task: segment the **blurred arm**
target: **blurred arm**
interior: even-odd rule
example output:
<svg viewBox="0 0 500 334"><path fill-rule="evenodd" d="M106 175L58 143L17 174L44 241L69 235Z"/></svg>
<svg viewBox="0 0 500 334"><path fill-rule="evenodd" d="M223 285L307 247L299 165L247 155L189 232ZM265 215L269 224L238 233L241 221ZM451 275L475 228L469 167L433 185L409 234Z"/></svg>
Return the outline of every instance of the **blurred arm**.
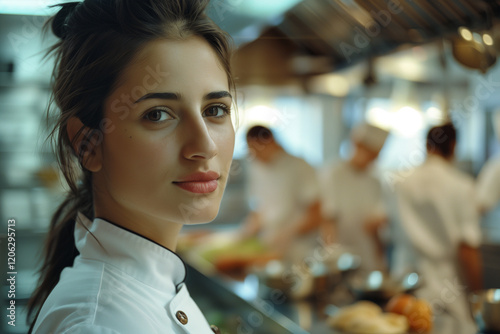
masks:
<svg viewBox="0 0 500 334"><path fill-rule="evenodd" d="M482 288L482 260L479 248L481 244L481 240L480 217L476 207L470 201L471 198L475 198L476 193L475 191L474 184L471 184L468 188L461 192L464 196L458 206L460 205L459 217L462 219L461 224L462 240L458 248L458 259L462 269L463 275L470 290L474 291Z"/></svg>
<svg viewBox="0 0 500 334"><path fill-rule="evenodd" d="M500 200L500 160L496 160L487 162L479 174L477 179L476 190L477 200L477 204L480 214L485 214L496 206Z"/></svg>
<svg viewBox="0 0 500 334"><path fill-rule="evenodd" d="M310 205L307 209L303 219L296 225L298 225L297 229L296 234L301 235L306 234L310 232L319 228L321 223L321 205L319 199Z"/></svg>
<svg viewBox="0 0 500 334"><path fill-rule="evenodd" d="M471 291L476 291L482 289L482 260L481 256L480 251L477 247L472 247L462 242L459 246L459 262L462 266L462 270L468 286Z"/></svg>
<svg viewBox="0 0 500 334"><path fill-rule="evenodd" d="M321 220L320 201L315 201L306 208L303 216L298 220L292 223L289 227L282 230L280 234L276 236L275 240L272 242L275 248L285 252L288 248L298 236L303 235L318 229L320 226Z"/></svg>

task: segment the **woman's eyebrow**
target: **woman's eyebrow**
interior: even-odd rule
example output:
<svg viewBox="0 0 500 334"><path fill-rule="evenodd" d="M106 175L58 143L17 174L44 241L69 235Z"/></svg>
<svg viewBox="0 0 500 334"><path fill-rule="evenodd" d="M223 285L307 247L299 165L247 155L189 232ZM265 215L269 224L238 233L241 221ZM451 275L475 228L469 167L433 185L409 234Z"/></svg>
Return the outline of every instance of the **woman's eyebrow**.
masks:
<svg viewBox="0 0 500 334"><path fill-rule="evenodd" d="M227 91L218 91L214 92L211 92L204 96L203 100L221 99L222 98L228 97L232 99L232 95Z"/></svg>
<svg viewBox="0 0 500 334"><path fill-rule="evenodd" d="M149 93L141 97L133 103L137 103L147 99L153 99L176 100L180 100L181 98L180 94L176 93L168 92L158 92L154 93ZM208 100L219 99L223 98L228 97L232 99L232 95L227 91L214 91L216 92L211 92L205 95L203 98L204 101Z"/></svg>
<svg viewBox="0 0 500 334"><path fill-rule="evenodd" d="M134 102L135 103L148 99L157 99L176 100L180 100L180 94L168 92L158 92L156 93L149 93L141 97Z"/></svg>

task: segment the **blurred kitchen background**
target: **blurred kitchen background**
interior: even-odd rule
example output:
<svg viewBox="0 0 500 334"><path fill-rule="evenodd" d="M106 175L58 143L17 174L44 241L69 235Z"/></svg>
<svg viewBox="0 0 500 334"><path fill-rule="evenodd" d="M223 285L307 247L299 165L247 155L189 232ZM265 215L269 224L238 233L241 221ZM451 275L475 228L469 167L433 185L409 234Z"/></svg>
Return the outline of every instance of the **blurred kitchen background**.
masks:
<svg viewBox="0 0 500 334"><path fill-rule="evenodd" d="M212 0L209 15L232 36L237 49L233 65L238 84L238 110L239 120L232 175L224 197L219 216L208 228L219 229L240 224L249 211L245 187L247 152L245 134L249 126L256 124L269 125L287 151L304 159L318 169L328 163L347 157L350 151L349 132L353 126L363 120L392 131L377 162L380 172L406 171L417 166L424 160L422 144L427 129L450 116L458 130L457 166L475 178L487 160L500 153L500 64L496 61L500 50L500 1L474 0L407 1L367 0ZM64 193L50 147L45 139L48 134L46 108L50 92L51 59L44 59L45 50L55 41L53 37L42 33L43 21L54 11L46 7L57 2L46 0L2 0L0 4L0 199L1 271L4 276L6 265L5 233L8 218L16 218L17 291L20 301L28 296L34 284L41 246L51 215ZM486 285L500 288L500 255L494 245L500 243L500 211L498 207L483 217L482 227L488 247L485 251ZM390 186L391 179L381 180ZM2 289L2 300L6 295Z"/></svg>

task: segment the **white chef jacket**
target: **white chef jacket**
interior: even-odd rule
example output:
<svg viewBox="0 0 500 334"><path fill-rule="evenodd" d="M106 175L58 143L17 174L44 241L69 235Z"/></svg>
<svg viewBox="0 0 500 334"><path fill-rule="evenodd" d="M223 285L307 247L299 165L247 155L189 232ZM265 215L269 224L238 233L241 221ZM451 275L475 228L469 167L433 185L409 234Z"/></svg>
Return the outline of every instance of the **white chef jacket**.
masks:
<svg viewBox="0 0 500 334"><path fill-rule="evenodd" d="M477 193L478 203L480 207L488 211L492 209L500 203L500 158L496 158L488 161L484 166L481 171L478 177L477 188Z"/></svg>
<svg viewBox="0 0 500 334"><path fill-rule="evenodd" d="M34 334L120 334L213 333L202 313L190 296L184 282L186 271L183 261L173 252L139 235L104 220L97 218L92 222L79 213L74 233L76 246L80 253L75 259L73 266L63 270L59 281L44 303L34 327Z"/></svg>
<svg viewBox="0 0 500 334"><path fill-rule="evenodd" d="M374 240L364 231L364 224L370 219L385 217L386 213L381 186L380 182L371 169L359 170L351 166L346 160L326 168L323 172L321 180L322 210L324 217L335 220L336 224L337 240L345 247L362 257L362 269L369 270L381 269L382 264L376 254L376 246Z"/></svg>
<svg viewBox="0 0 500 334"><path fill-rule="evenodd" d="M397 184L400 221L406 238L409 242L403 252L413 253L416 263L417 269L423 275L424 285L417 292L418 296L426 299L436 308L443 308L457 320L462 323L465 333L474 333L475 329L469 312L466 291L464 287L458 262L458 253L459 245L462 241L473 247L480 247L481 236L478 212L475 205L474 183L472 178L456 169L441 157L429 156L424 164L418 167L410 174L408 178ZM401 251L396 247L395 252Z"/></svg>
<svg viewBox="0 0 500 334"><path fill-rule="evenodd" d="M270 242L285 229L297 224L303 218L308 207L319 198L319 191L317 175L315 169L302 159L281 151L270 162L264 163L257 160L252 161L249 172L249 196L254 202L262 223L262 239L266 242Z"/></svg>

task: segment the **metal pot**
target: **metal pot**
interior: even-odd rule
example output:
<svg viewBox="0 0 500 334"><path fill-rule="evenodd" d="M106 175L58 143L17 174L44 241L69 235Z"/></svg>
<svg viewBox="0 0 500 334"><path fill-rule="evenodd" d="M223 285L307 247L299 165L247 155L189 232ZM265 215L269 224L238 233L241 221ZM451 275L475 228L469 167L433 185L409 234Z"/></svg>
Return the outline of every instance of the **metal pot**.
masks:
<svg viewBox="0 0 500 334"><path fill-rule="evenodd" d="M473 316L477 324L481 331L491 331L500 333L500 289L488 289L472 294L470 300Z"/></svg>
<svg viewBox="0 0 500 334"><path fill-rule="evenodd" d="M385 301L400 293L413 291L420 287L422 283L422 278L415 272L408 273L400 277L393 277L388 274L381 271L373 271L369 272L360 272L358 273L348 281L349 288L358 299L366 299L376 301Z"/></svg>
<svg viewBox="0 0 500 334"><path fill-rule="evenodd" d="M336 285L340 283L345 273L355 270L359 265L359 257L348 253L343 253L333 261L324 262L322 261L316 261L309 263L293 263L275 260L268 262L265 267L254 271L264 284L270 288L279 290L292 299L301 299L316 296L320 296L332 290Z"/></svg>

